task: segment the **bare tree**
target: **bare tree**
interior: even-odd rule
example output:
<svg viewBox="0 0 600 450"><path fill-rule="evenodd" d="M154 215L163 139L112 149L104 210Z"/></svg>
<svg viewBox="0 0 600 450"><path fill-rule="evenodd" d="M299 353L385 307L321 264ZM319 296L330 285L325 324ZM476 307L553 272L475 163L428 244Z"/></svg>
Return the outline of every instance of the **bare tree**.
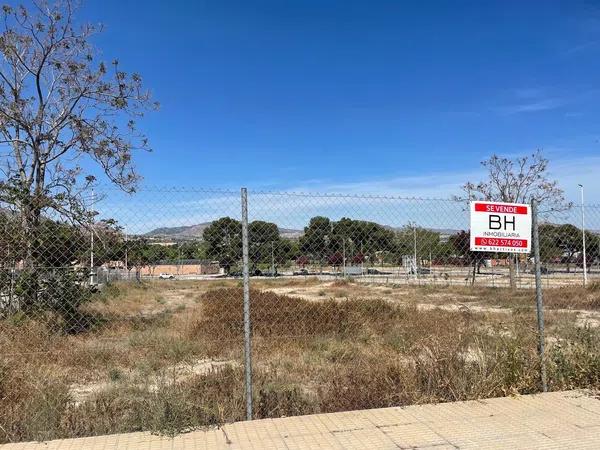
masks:
<svg viewBox="0 0 600 450"><path fill-rule="evenodd" d="M136 121L144 112L157 106L151 102L150 94L143 89L141 77L136 73L129 74L121 70L116 59L109 64L96 60L97 52L90 43L90 37L101 30L91 25L76 26L73 19L74 1L64 0L51 4L43 0L33 0L31 8L2 6L0 44L0 150L1 154L0 201L18 214L25 237L25 267L33 264L34 237L44 215L58 215L73 222L85 223L89 220L84 193L96 180L91 172L85 172L82 166L95 167L94 172L103 172L112 183L127 191L133 191L139 178L132 164L133 152L140 149L149 150L146 137L136 130ZM85 159L96 164L84 163Z"/></svg>
<svg viewBox="0 0 600 450"><path fill-rule="evenodd" d="M513 159L493 155L487 160L480 162L487 172L487 179L477 183L467 182L462 188L467 195L467 200L480 200L530 204L535 198L545 211L563 211L571 207L571 203L566 201L563 190L559 186L557 181L549 179L548 170L549 160L544 157L541 149L530 155Z"/></svg>
<svg viewBox="0 0 600 450"><path fill-rule="evenodd" d="M564 192L559 186L557 181L549 178L548 169L549 161L539 149L533 154L513 159L494 155L480 164L487 170L487 179L478 183L468 182L461 187L467 196L467 200L480 200L530 204L535 198L539 203L543 212L558 211L565 211L573 205L565 199ZM515 287L514 260L512 257L509 262L511 287Z"/></svg>

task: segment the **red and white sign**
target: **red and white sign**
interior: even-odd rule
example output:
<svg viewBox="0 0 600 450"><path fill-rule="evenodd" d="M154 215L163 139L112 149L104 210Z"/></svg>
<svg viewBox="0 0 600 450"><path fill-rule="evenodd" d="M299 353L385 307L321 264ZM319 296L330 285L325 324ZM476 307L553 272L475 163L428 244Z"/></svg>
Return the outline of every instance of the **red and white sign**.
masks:
<svg viewBox="0 0 600 450"><path fill-rule="evenodd" d="M526 253L531 252L531 205L523 204L477 201L472 201L470 207L471 211L470 230L470 251Z"/></svg>

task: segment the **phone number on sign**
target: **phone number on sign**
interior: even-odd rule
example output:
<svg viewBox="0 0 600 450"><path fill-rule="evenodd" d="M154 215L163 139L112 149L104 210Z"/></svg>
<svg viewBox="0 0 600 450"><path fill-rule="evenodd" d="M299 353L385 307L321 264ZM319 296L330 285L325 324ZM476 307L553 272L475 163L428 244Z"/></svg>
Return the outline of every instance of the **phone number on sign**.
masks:
<svg viewBox="0 0 600 450"><path fill-rule="evenodd" d="M505 239L487 238L475 237L475 244L478 245L485 246L504 247L523 248L527 247L527 240L521 239Z"/></svg>

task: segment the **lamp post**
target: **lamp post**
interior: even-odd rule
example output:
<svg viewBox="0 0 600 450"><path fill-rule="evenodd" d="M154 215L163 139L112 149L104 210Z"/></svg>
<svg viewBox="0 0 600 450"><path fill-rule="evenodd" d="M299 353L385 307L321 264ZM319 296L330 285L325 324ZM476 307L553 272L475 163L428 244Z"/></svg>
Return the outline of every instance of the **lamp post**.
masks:
<svg viewBox="0 0 600 450"><path fill-rule="evenodd" d="M587 284L587 269L586 246L585 223L584 193L584 186L581 184L579 184L581 196L581 210L582 232L583 258L583 282L584 288Z"/></svg>

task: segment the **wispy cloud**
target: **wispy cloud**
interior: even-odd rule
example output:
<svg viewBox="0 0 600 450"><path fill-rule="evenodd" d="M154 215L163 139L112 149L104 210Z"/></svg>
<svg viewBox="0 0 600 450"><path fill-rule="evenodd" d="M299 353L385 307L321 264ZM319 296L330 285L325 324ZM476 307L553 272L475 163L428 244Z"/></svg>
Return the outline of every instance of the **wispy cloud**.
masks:
<svg viewBox="0 0 600 450"><path fill-rule="evenodd" d="M518 88L514 89L509 93L517 98L524 99L530 99L539 98L545 95L546 91L546 88L540 87L526 87L522 88Z"/></svg>
<svg viewBox="0 0 600 450"><path fill-rule="evenodd" d="M323 180L311 183L306 183L289 188L287 191L300 192L328 192L349 195L389 195L407 197L447 198L460 192L461 185L479 175L477 171L469 172L442 172L420 175L388 177L348 182L334 182Z"/></svg>
<svg viewBox="0 0 600 450"><path fill-rule="evenodd" d="M496 113L502 115L511 115L527 113L532 113L555 110L580 104L591 100L596 101L600 90L593 88L581 88L576 91L571 90L567 92L556 88L534 87L512 89L503 95L504 99L499 101L497 105L492 106L491 110Z"/></svg>
<svg viewBox="0 0 600 450"><path fill-rule="evenodd" d="M547 98L526 102L522 102L495 108L498 113L505 115L511 115L523 113L528 113L552 110L562 107L568 102L562 98Z"/></svg>
<svg viewBox="0 0 600 450"><path fill-rule="evenodd" d="M416 176L402 176L347 182L332 182L322 181L293 187L288 191L303 192L330 192L353 195L390 195L403 197L434 198L446 199L461 193L461 186L468 181L476 182L485 177L485 171L477 165L471 169L458 172L441 172ZM553 147L544 153L550 157L550 177L557 180L566 193L567 197L574 201L578 199L578 184L584 184L588 192L586 203L600 203L600 156L576 157L567 157L563 156L574 152L574 149ZM526 155L532 152L504 155L512 158Z"/></svg>
<svg viewBox="0 0 600 450"><path fill-rule="evenodd" d="M561 53L562 56L571 56L576 55L590 51L594 51L600 48L600 40L594 39L595 40L590 40L573 45L564 49Z"/></svg>

